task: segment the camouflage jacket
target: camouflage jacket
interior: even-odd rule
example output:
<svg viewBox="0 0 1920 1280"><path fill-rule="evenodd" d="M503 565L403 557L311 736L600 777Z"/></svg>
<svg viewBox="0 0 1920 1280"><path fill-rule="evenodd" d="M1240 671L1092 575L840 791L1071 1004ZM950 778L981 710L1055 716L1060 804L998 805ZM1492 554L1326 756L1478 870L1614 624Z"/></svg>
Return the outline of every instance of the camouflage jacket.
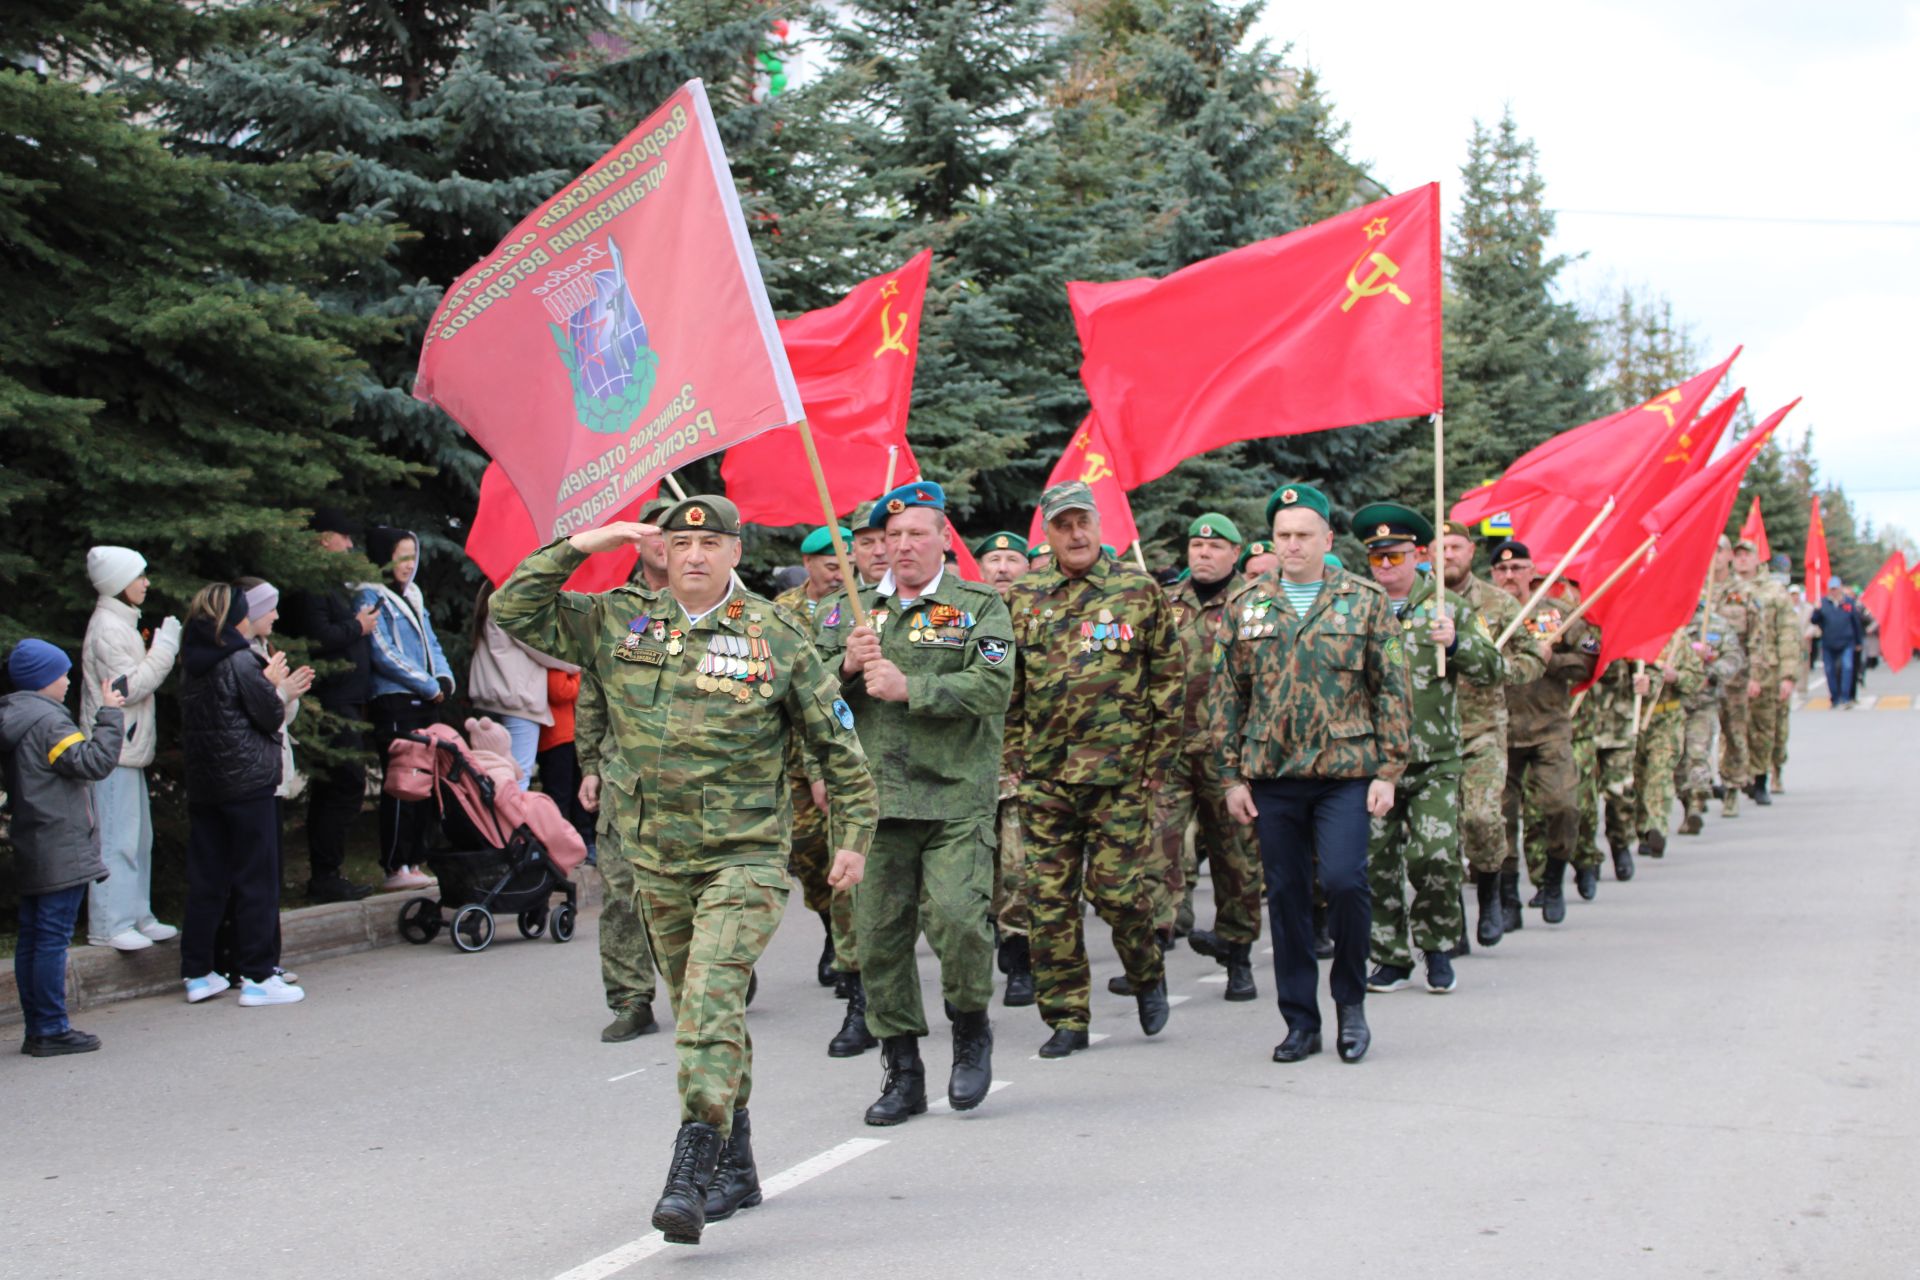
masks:
<svg viewBox="0 0 1920 1280"><path fill-rule="evenodd" d="M1740 680L1761 679L1772 659L1771 652L1763 649L1767 636L1765 611L1753 581L1731 578L1717 579L1713 585L1712 608L1724 621L1729 633L1738 637L1739 670L1733 676Z"/></svg>
<svg viewBox="0 0 1920 1280"><path fill-rule="evenodd" d="M1222 784L1290 777L1400 779L1410 759L1410 691L1400 627L1383 592L1371 582L1329 567L1319 593L1304 619L1294 613L1275 574L1262 574L1235 593L1227 605L1229 629L1219 645L1211 694L1213 732Z"/></svg>
<svg viewBox="0 0 1920 1280"><path fill-rule="evenodd" d="M1506 686L1523 685L1540 678L1545 666L1524 629L1517 629L1500 650L1504 662L1503 683L1490 686L1468 683L1455 688L1463 740L1468 742L1487 734L1495 734L1504 750L1508 719ZM1519 615L1521 604L1506 592L1477 576L1469 576L1461 595L1467 599L1496 640Z"/></svg>
<svg viewBox="0 0 1920 1280"><path fill-rule="evenodd" d="M773 601L777 607L785 609L804 622L811 632L819 601L810 599L806 592L806 584L802 583L777 595ZM795 786L803 786L820 777L817 763L810 767L808 759L800 747L799 737L795 736L789 740L788 755L788 776Z"/></svg>
<svg viewBox="0 0 1920 1280"><path fill-rule="evenodd" d="M880 637L883 655L907 677L907 703L871 699L860 675L842 679L843 695L853 709L861 742L878 786L882 818L928 820L992 817L996 805L1005 715L1012 689L1016 663L1007 608L996 591L944 570L932 593L906 607L872 589L860 592L861 604ZM815 613L815 642L827 669L838 678L855 618L843 592L823 597Z"/></svg>
<svg viewBox="0 0 1920 1280"><path fill-rule="evenodd" d="M1181 752L1185 755L1205 754L1211 749L1208 695L1217 644L1225 626L1227 600L1239 586L1231 575L1218 593L1203 604L1189 577L1165 589L1180 641L1185 675L1184 711Z"/></svg>
<svg viewBox="0 0 1920 1280"><path fill-rule="evenodd" d="M1643 723L1654 714L1693 708L1707 690L1708 682L1707 671L1693 643L1693 634L1684 627L1674 633L1657 661L1648 665L1647 672L1651 681L1650 696L1655 704L1643 713ZM1662 669L1672 665L1678 677L1671 683L1665 682Z"/></svg>
<svg viewBox="0 0 1920 1280"><path fill-rule="evenodd" d="M1743 634L1716 605L1703 599L1696 607L1694 618L1688 625L1696 652L1701 658L1709 678L1710 694L1724 688L1737 678L1744 681L1747 663ZM1701 620L1704 613L1704 627Z"/></svg>
<svg viewBox="0 0 1920 1280"><path fill-rule="evenodd" d="M1598 653L1597 633L1583 620L1576 620L1555 642L1540 677L1524 685L1507 688L1509 714L1508 739L1509 747L1534 747L1572 734L1571 687L1584 683L1591 676ZM1548 599L1537 605L1516 634L1515 641L1534 645L1559 628L1570 607L1564 610L1559 601Z"/></svg>
<svg viewBox="0 0 1920 1280"><path fill-rule="evenodd" d="M1081 578L1069 578L1050 562L1014 583L1007 600L1019 653L1014 690L1007 717L1006 766L1010 773L1068 784L1133 787L1168 775L1178 755L1183 724L1185 671L1171 609L1160 586L1146 574L1103 555Z"/></svg>
<svg viewBox="0 0 1920 1280"><path fill-rule="evenodd" d="M1448 656L1446 677L1438 675L1437 646L1427 637L1432 625L1438 583L1433 574L1421 574L1398 617L1411 688L1410 763L1421 764L1460 759L1462 740L1457 702L1462 689L1473 684L1500 692L1506 666L1483 620L1465 596L1446 590L1444 601L1454 619L1456 631L1455 648Z"/></svg>
<svg viewBox="0 0 1920 1280"><path fill-rule="evenodd" d="M1634 702L1632 687L1635 664L1632 660L1612 661L1591 688L1575 719L1587 721L1584 732L1577 726L1576 737L1592 736L1601 748L1619 749L1631 746L1635 736L1633 724Z"/></svg>
<svg viewBox="0 0 1920 1280"><path fill-rule="evenodd" d="M1799 679L1804 670L1806 649L1795 601L1790 589L1773 578L1763 576L1758 579L1766 606L1772 661L1770 665L1771 680L1776 683L1784 679Z"/></svg>
<svg viewBox="0 0 1920 1280"><path fill-rule="evenodd" d="M562 540L530 555L491 599L491 615L508 634L588 672L600 685L605 721L596 763L601 779L602 827L619 833L626 855L652 871L695 875L734 865L786 866L793 810L785 775L788 740L798 734L818 763L835 801L831 814L834 847L866 852L877 819L875 786L854 731L854 718L797 618L736 585L726 603L692 623L670 593L629 585L596 594L563 591L561 586L586 557Z"/></svg>

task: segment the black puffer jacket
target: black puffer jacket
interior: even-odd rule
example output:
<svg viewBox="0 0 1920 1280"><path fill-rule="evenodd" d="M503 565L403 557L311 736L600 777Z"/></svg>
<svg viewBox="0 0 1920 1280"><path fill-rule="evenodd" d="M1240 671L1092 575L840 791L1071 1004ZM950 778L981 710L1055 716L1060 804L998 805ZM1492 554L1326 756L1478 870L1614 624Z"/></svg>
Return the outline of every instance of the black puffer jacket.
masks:
<svg viewBox="0 0 1920 1280"><path fill-rule="evenodd" d="M198 618L187 626L183 639L183 686L181 700L187 791L189 804L218 804L272 793L281 781L282 753L278 735L284 713L279 693L263 673L263 662L230 625L216 637L210 624Z"/></svg>

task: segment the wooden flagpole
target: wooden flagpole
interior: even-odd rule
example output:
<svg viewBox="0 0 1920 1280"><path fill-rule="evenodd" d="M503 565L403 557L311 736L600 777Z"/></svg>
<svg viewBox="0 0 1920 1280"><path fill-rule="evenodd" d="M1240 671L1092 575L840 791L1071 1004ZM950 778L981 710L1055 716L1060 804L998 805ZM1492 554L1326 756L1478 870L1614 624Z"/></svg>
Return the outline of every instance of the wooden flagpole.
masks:
<svg viewBox="0 0 1920 1280"><path fill-rule="evenodd" d="M1443 410L1433 414L1434 440L1434 497L1435 509L1434 530L1434 545L1429 548L1429 557L1434 559L1434 551L1442 542L1445 523L1444 453L1443 448ZM1435 608L1437 612L1445 610L1445 579L1443 565L1434 565L1439 581L1436 588ZM1442 679L1447 675L1446 646L1436 644L1437 673Z"/></svg>
<svg viewBox="0 0 1920 1280"><path fill-rule="evenodd" d="M834 510L824 472L808 422L803 416L797 424L822 508L824 520L843 576L843 583L853 614L855 626L866 627L867 621L859 595L860 580L855 571ZM889 470L889 489L891 478L892 460L890 455Z"/></svg>
<svg viewBox="0 0 1920 1280"><path fill-rule="evenodd" d="M1658 536L1650 534L1602 583L1591 595L1586 597L1559 625L1548 639L1556 640L1598 600L1626 574L1653 546Z"/></svg>
<svg viewBox="0 0 1920 1280"><path fill-rule="evenodd" d="M1141 547L1141 543L1136 539L1131 548L1132 553L1141 571L1150 574Z"/></svg>
<svg viewBox="0 0 1920 1280"><path fill-rule="evenodd" d="M663 477L663 481L674 495L677 501L685 501L688 496L673 473L669 473Z"/></svg>
<svg viewBox="0 0 1920 1280"><path fill-rule="evenodd" d="M888 460L882 493L890 492L895 486L895 480L899 451L899 445L890 445L888 451ZM832 523L831 515L828 522Z"/></svg>
<svg viewBox="0 0 1920 1280"><path fill-rule="evenodd" d="M1526 602L1519 613L1502 632L1496 641L1496 648L1503 648L1533 609L1559 579L1565 567L1584 546L1615 508L1615 500L1610 496L1606 503L1540 586Z"/></svg>

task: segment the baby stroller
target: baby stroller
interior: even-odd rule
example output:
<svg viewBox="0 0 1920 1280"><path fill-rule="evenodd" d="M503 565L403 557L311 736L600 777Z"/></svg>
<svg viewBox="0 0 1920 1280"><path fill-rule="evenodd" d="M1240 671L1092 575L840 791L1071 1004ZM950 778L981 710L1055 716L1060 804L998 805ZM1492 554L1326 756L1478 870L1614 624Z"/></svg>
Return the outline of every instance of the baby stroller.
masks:
<svg viewBox="0 0 1920 1280"><path fill-rule="evenodd" d="M522 789L511 762L498 753L474 749L451 726L431 725L392 742L384 785L387 793L402 801L436 800L450 848L427 855L439 883L439 899L416 897L404 904L399 917L400 936L419 946L432 941L449 922L455 947L464 952L483 951L494 938L496 913L514 913L521 935L532 940L544 934L561 944L573 937L577 910L577 887L568 875L586 859L585 842L550 797ZM490 722L468 722L477 741ZM550 908L550 899L558 891L566 900ZM449 792L457 803L445 803Z"/></svg>

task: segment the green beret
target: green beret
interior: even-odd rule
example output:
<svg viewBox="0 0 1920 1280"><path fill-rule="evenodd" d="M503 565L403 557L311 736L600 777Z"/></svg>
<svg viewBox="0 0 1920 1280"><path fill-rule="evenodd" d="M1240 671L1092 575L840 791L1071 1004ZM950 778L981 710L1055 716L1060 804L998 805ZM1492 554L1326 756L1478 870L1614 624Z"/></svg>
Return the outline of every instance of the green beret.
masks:
<svg viewBox="0 0 1920 1280"><path fill-rule="evenodd" d="M913 507L925 507L945 512L945 493L940 485L931 481L919 480L900 486L883 495L871 508L866 525L871 528L883 530L889 517Z"/></svg>
<svg viewBox="0 0 1920 1280"><path fill-rule="evenodd" d="M1004 530L990 534L976 542L971 549L973 554L977 558L993 551L1014 551L1026 556L1029 550L1026 538L1016 533Z"/></svg>
<svg viewBox="0 0 1920 1280"><path fill-rule="evenodd" d="M1197 517L1190 525L1187 531L1188 538L1218 538L1236 546L1241 544L1243 540L1235 524L1224 515L1208 512Z"/></svg>
<svg viewBox="0 0 1920 1280"><path fill-rule="evenodd" d="M686 531L715 533L738 537L742 529L737 507L725 497L713 495L694 495L676 503L667 510L660 522L662 529L668 532Z"/></svg>
<svg viewBox="0 0 1920 1280"><path fill-rule="evenodd" d="M1332 552L1323 553L1323 566L1338 569L1344 569L1345 567L1339 556Z"/></svg>
<svg viewBox="0 0 1920 1280"><path fill-rule="evenodd" d="M1433 541L1433 525L1417 511L1398 503L1380 502L1367 505L1354 512L1352 518L1353 533L1368 548L1402 542L1410 542L1417 545L1428 545Z"/></svg>
<svg viewBox="0 0 1920 1280"><path fill-rule="evenodd" d="M1029 547L1027 554L1030 562L1051 555L1052 549L1049 542L1043 539L1032 543Z"/></svg>
<svg viewBox="0 0 1920 1280"><path fill-rule="evenodd" d="M1331 511L1329 501L1316 487L1303 483L1290 483L1275 490L1268 500L1266 511L1267 524L1270 528L1277 510L1303 507L1318 513L1324 520L1331 521Z"/></svg>
<svg viewBox="0 0 1920 1280"><path fill-rule="evenodd" d="M802 556L825 554L830 554L833 550L832 530L825 525L811 532L802 542L799 549ZM839 531L842 540L851 540L851 531L843 527Z"/></svg>
<svg viewBox="0 0 1920 1280"><path fill-rule="evenodd" d="M1258 555L1271 554L1274 549L1272 542L1261 540L1257 540L1245 545L1238 560L1237 567L1243 570L1251 559Z"/></svg>

